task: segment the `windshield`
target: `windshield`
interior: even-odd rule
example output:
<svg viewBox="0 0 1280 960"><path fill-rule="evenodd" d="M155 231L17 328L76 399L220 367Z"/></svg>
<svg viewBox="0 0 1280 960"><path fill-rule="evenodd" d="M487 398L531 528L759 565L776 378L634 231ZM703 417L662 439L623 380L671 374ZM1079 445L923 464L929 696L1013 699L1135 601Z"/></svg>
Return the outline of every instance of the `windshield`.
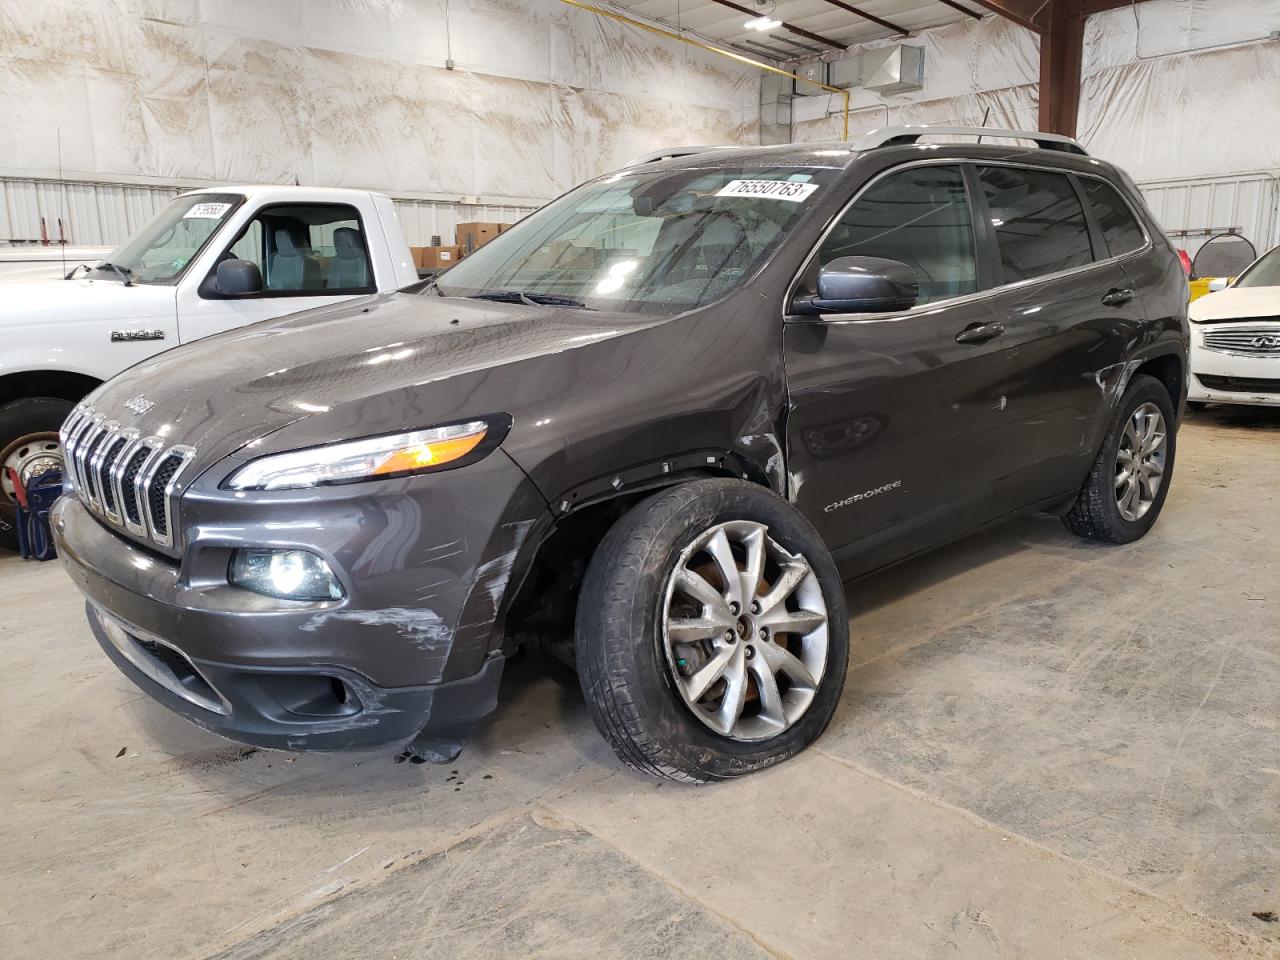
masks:
<svg viewBox="0 0 1280 960"><path fill-rule="evenodd" d="M469 256L440 277L439 290L443 295L541 303L612 311L677 312L716 301L751 275L785 236L820 191L829 186L840 172L823 168L727 167L668 171L627 170L580 187L538 211Z"/></svg>
<svg viewBox="0 0 1280 960"><path fill-rule="evenodd" d="M1267 287L1280 286L1280 246L1266 253L1244 272L1235 283L1234 287Z"/></svg>
<svg viewBox="0 0 1280 960"><path fill-rule="evenodd" d="M199 193L177 197L140 231L112 252L92 269L95 278L120 279L135 283L168 283L174 281L245 197L237 194Z"/></svg>

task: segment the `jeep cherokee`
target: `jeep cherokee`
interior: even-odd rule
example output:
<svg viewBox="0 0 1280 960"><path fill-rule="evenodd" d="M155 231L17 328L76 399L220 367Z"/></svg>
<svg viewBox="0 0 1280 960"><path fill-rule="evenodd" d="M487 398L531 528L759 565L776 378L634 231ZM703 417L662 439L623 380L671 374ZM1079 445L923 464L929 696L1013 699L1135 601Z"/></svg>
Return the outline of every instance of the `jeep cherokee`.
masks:
<svg viewBox="0 0 1280 960"><path fill-rule="evenodd" d="M1128 543L1150 530L1168 493L1187 374L1187 286L1177 257L1127 177L1064 138L1006 131L898 127L849 143L720 150L626 168L574 188L430 283L276 319L184 346L137 365L89 395L63 426L68 488L53 513L56 541L105 654L150 695L201 726L245 743L299 750L394 746L420 759L451 760L476 721L495 707L504 661L524 643L571 641L588 708L623 762L650 774L688 782L729 778L781 761L815 741L832 716L845 679L850 643L843 582L1032 508L1057 513L1077 536ZM919 144L936 132L1027 139L1034 144Z"/></svg>

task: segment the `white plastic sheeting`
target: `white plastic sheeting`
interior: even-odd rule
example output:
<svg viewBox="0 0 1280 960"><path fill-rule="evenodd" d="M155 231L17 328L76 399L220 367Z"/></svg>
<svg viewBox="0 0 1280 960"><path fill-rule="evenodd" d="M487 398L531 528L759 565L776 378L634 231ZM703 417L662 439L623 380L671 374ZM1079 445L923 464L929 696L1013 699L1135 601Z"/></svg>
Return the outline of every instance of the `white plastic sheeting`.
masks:
<svg viewBox="0 0 1280 960"><path fill-rule="evenodd" d="M478 203L543 200L649 149L676 143L758 142L758 74L752 69L549 0L25 0L0 0L0 175L53 178L60 167L85 179L140 178L158 184L247 181L367 187L407 198Z"/></svg>

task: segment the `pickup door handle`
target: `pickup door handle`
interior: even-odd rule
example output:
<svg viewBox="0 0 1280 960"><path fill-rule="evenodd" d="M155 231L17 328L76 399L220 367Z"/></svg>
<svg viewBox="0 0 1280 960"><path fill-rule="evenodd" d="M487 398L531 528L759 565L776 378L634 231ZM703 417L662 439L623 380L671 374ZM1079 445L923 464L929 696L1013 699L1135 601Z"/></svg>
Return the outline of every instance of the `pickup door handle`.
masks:
<svg viewBox="0 0 1280 960"><path fill-rule="evenodd" d="M1100 300L1104 305L1117 307L1127 305L1134 297L1134 290L1130 288L1113 288L1104 295Z"/></svg>
<svg viewBox="0 0 1280 960"><path fill-rule="evenodd" d="M1005 332L1005 324L998 322L992 322L971 324L956 335L955 339L957 343L968 344L978 344L987 342L1000 336Z"/></svg>

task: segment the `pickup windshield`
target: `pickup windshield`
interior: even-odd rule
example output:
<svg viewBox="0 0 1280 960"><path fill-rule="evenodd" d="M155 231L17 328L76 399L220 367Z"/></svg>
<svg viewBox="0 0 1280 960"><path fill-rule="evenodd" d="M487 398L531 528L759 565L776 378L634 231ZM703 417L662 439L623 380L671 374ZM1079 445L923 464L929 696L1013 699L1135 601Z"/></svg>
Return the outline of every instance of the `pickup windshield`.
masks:
<svg viewBox="0 0 1280 960"><path fill-rule="evenodd" d="M717 300L751 276L838 175L838 170L814 167L724 166L657 171L640 167L589 182L529 216L443 274L437 286L441 295L513 302L534 302L579 309L671 313L694 308Z"/></svg>
<svg viewBox="0 0 1280 960"><path fill-rule="evenodd" d="M90 272L94 278L145 284L164 284L174 282L238 205L244 201L243 195L224 193L201 193L178 196L141 230L112 252Z"/></svg>

